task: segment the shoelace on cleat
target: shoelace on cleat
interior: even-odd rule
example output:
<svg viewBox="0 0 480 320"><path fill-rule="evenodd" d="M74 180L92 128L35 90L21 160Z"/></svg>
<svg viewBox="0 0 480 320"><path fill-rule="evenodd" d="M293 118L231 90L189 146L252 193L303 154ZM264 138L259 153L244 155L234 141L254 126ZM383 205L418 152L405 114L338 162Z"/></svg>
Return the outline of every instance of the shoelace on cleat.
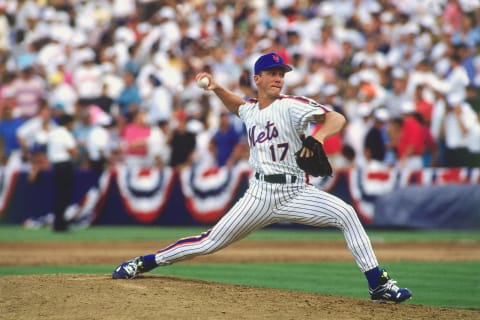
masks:
<svg viewBox="0 0 480 320"><path fill-rule="evenodd" d="M398 292L400 288L396 285L397 281L390 279L388 279L386 283L382 285L381 285L375 289L371 289L369 290L370 294L379 294L377 295L391 294L388 292L392 291L396 293Z"/></svg>
<svg viewBox="0 0 480 320"><path fill-rule="evenodd" d="M137 268L137 263L135 261L131 261L133 262L128 263L124 268L127 273L132 276L134 276L136 274Z"/></svg>
<svg viewBox="0 0 480 320"><path fill-rule="evenodd" d="M396 285L397 281L389 279L385 285L384 284L385 288L384 292L385 291L390 291L390 290L395 292L395 293L399 291L399 287Z"/></svg>

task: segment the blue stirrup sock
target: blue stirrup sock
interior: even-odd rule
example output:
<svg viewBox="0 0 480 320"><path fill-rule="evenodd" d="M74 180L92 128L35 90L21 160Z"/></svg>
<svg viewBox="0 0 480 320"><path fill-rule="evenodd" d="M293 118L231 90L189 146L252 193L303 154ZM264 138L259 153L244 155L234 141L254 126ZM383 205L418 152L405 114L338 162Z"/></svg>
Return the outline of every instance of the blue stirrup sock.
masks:
<svg viewBox="0 0 480 320"><path fill-rule="evenodd" d="M157 267L158 266L155 260L155 254L150 254L142 256L142 260L143 264L142 272L147 272Z"/></svg>
<svg viewBox="0 0 480 320"><path fill-rule="evenodd" d="M364 273L367 279L369 286L369 288L374 289L379 285L379 282L380 276L382 272L379 268L378 266L374 268L369 270Z"/></svg>

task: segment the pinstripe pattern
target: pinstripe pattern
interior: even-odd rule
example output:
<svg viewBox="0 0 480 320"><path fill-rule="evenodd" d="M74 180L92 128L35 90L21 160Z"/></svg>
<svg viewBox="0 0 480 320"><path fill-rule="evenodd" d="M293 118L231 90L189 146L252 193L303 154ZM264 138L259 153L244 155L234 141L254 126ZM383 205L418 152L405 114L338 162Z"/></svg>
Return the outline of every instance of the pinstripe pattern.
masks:
<svg viewBox="0 0 480 320"><path fill-rule="evenodd" d="M256 230L277 222L286 221L319 227L335 227L343 232L347 245L360 269L364 272L378 266L370 241L353 208L342 200L305 183L304 173L296 164L294 153L301 148L301 134L307 134L307 126L313 115L327 113L329 109L307 98L282 96L265 109L260 110L253 99L240 107L239 114L246 126L250 148L250 163L256 172L266 175L275 174L290 174L298 177L298 182L285 184L264 182L252 178L245 194L213 228L199 236L181 239L170 246L157 252L155 259L158 265L166 265L197 256L212 253L246 236Z"/></svg>
<svg viewBox="0 0 480 320"><path fill-rule="evenodd" d="M246 193L214 227L202 236L181 239L176 243L158 252L156 256L156 262L160 265L166 265L197 256L212 253L227 246L232 243L241 239L254 231L280 221L286 221L318 227L335 227L342 231L345 237L348 247L360 269L364 272L377 266L378 264L369 239L364 230L353 208L340 199L316 188L302 183L288 184L275 184L252 180Z"/></svg>

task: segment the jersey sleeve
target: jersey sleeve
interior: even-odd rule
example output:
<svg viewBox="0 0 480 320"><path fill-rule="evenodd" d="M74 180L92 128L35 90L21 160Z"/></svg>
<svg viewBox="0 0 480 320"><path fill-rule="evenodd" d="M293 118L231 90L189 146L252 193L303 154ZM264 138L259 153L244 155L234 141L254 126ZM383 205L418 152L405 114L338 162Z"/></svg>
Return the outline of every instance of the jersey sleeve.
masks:
<svg viewBox="0 0 480 320"><path fill-rule="evenodd" d="M238 116L240 119L244 121L246 117L246 115L252 107L256 102L257 101L253 99L249 99L243 104L239 106L238 111Z"/></svg>
<svg viewBox="0 0 480 320"><path fill-rule="evenodd" d="M293 124L298 131L304 131L309 123L314 121L314 115L321 115L331 111L331 108L323 105L309 98L303 97L291 97L291 104L289 110Z"/></svg>

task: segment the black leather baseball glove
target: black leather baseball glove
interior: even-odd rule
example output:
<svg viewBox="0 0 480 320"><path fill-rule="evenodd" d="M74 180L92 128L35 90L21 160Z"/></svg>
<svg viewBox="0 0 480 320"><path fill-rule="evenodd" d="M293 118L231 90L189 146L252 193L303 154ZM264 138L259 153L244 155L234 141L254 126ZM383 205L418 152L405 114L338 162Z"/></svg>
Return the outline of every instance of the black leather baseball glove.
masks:
<svg viewBox="0 0 480 320"><path fill-rule="evenodd" d="M322 143L317 140L311 136L308 136L303 142L303 147L298 151L295 154L296 161L298 166L308 174L316 177L320 176L323 177L332 175L332 168L329 162L323 147Z"/></svg>

